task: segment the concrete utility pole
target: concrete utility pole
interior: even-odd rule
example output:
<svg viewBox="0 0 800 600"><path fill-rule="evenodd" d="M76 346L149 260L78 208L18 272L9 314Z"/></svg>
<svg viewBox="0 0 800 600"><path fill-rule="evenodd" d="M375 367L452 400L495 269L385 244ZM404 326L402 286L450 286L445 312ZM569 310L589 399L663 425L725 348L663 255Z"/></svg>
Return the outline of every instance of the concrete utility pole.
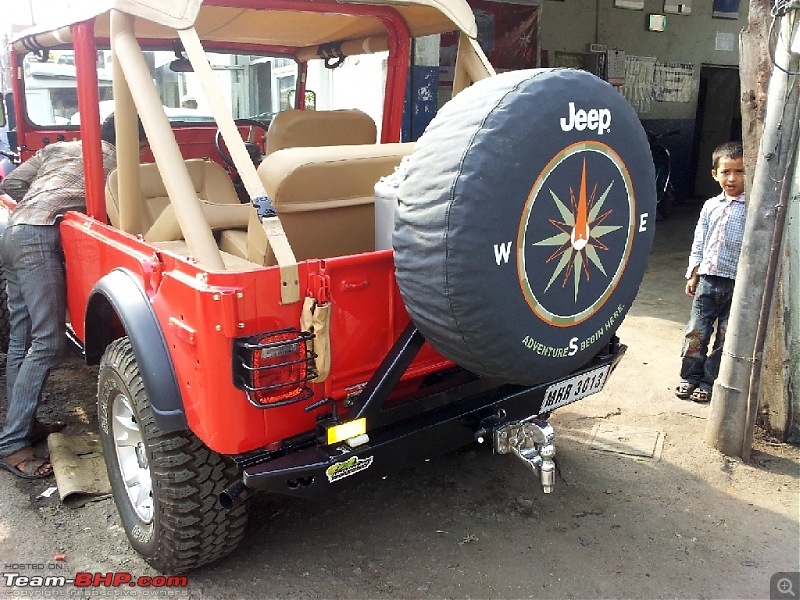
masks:
<svg viewBox="0 0 800 600"><path fill-rule="evenodd" d="M719 376L715 383L706 431L707 442L727 455L749 459L758 404L764 343L771 307L789 185L789 177L797 144L798 121L798 91L796 83L790 86L790 72L797 72L799 67L797 56L790 53L790 45L793 38L792 19L787 15L779 19L774 54L775 65L769 83L763 135L760 143L752 189L749 196L743 244ZM786 11L793 14L798 9L792 8Z"/></svg>

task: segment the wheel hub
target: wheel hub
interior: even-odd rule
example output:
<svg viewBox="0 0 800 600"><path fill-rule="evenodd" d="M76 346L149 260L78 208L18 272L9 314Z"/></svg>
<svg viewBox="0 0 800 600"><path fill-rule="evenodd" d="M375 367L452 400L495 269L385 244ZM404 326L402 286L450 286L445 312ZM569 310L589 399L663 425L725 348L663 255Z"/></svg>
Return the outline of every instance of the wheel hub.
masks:
<svg viewBox="0 0 800 600"><path fill-rule="evenodd" d="M120 475L129 501L138 518L147 523L151 522L153 517L152 479L146 452L146 444L139 426L137 416L128 397L121 393L112 400L111 431Z"/></svg>
<svg viewBox="0 0 800 600"><path fill-rule="evenodd" d="M144 445L142 441L141 443L137 444L135 450L137 461L140 469L149 469Z"/></svg>

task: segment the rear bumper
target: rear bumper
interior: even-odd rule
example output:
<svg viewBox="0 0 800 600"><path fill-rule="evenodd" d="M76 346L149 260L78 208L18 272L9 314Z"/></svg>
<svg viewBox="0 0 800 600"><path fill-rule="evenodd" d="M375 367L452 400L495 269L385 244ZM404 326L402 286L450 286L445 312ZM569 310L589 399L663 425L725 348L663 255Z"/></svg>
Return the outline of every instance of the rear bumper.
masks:
<svg viewBox="0 0 800 600"><path fill-rule="evenodd" d="M384 476L420 461L469 444L480 438L490 438L489 433L500 426L547 414L542 408L548 386L606 366L613 370L624 354L627 347L615 341L607 349L582 368L561 379L532 387L501 385L485 378L477 378L413 400L417 411L410 416L407 404L402 406L402 419L385 419L388 423L373 430L368 429L369 441L353 449L345 443L325 445L315 440L299 443L295 449L285 449L280 456L267 458L254 464L249 459L243 469L243 483L248 488L304 497L314 497L341 490L347 486L358 483L369 477ZM391 415L392 409L383 411Z"/></svg>

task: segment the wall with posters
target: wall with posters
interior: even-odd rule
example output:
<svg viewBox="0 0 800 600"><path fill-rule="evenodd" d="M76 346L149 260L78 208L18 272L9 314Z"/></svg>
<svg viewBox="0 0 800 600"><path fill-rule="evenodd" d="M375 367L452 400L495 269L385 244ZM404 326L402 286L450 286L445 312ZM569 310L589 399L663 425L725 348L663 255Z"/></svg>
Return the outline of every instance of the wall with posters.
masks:
<svg viewBox="0 0 800 600"><path fill-rule="evenodd" d="M719 79L729 80L739 63L738 33L747 26L748 2L737 0L514 0L510 2L496 2L489 0L468 0L476 17L481 45L498 71L551 66L576 66L594 71L607 66L608 60L593 62L590 44L599 44L624 56L624 85L619 88L635 109L646 127L656 132L675 130L678 134L664 140L672 153L676 184L681 195L691 196L696 177L705 176L698 150L697 137L707 135L702 119L707 107L719 102L738 106L736 94L722 94L720 90L729 88L714 83ZM457 35L442 35L437 105L450 99ZM650 30L653 15L661 26L659 31ZM732 115L730 131L735 130L736 115Z"/></svg>
<svg viewBox="0 0 800 600"><path fill-rule="evenodd" d="M492 64L498 72L538 67L540 51L539 38L539 11L543 0L510 0L506 1L484 0L468 0L475 16L478 29L478 41ZM439 86L440 84L440 104L450 98L458 37L456 33L441 35Z"/></svg>
<svg viewBox="0 0 800 600"><path fill-rule="evenodd" d="M747 12L748 2L696 0L688 3L689 12L671 13L670 5L677 4L668 0L641 0L635 3L620 4L620 0L598 0L591 2L584 0L545 0L540 11L540 44L543 64L552 64L556 52L585 53L591 43L603 44L609 49L625 50L626 56L655 58L659 64L693 65L693 91L687 101L681 94L681 102L653 100L641 114L646 119L671 119L694 118L702 64L727 65L739 65L738 33L747 26ZM666 16L665 31L648 31L648 19L652 13ZM625 9L617 6L640 6L641 10Z"/></svg>
<svg viewBox="0 0 800 600"><path fill-rule="evenodd" d="M621 91L636 110L645 127L655 132L678 131L664 140L672 155L674 179L678 193L683 197L694 196L697 181L708 178L707 152L701 141L714 133L710 129L720 129L715 135L729 139L736 127L737 114L732 114L726 123L711 122L707 117L714 107L738 107L738 94L735 86L739 61L739 32L747 26L748 1L734 0L573 0L544 0L540 10L540 46L543 65L554 65L557 55L587 53L592 43L624 51L626 57L625 84ZM648 26L651 15L663 15L667 23L662 31L649 31Z"/></svg>

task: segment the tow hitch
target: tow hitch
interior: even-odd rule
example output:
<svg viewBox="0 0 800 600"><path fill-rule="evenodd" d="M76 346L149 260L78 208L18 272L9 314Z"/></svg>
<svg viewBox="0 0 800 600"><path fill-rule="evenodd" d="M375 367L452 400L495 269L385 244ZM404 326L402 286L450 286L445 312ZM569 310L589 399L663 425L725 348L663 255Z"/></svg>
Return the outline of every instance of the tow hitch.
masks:
<svg viewBox="0 0 800 600"><path fill-rule="evenodd" d="M545 421L531 420L529 421L507 424L493 431L493 437L494 451L500 454L512 453L517 456L540 477L544 493L551 493L555 483L555 463L553 459L556 451L554 444L555 432L551 425Z"/></svg>

